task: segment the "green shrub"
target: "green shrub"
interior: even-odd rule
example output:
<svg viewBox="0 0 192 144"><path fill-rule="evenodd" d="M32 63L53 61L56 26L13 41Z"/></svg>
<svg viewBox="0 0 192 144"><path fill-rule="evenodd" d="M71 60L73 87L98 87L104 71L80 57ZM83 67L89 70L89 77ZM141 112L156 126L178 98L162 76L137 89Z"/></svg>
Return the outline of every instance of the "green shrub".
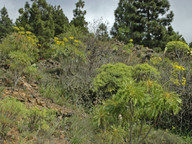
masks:
<svg viewBox="0 0 192 144"><path fill-rule="evenodd" d="M16 86L19 80L26 70L29 67L38 60L38 51L39 53L38 47L37 45L38 41L36 38L31 32L19 31L18 33L14 33L5 37L0 45L0 50L2 57L0 59L6 63L3 65L8 65L10 72L11 70L13 74L12 78Z"/></svg>
<svg viewBox="0 0 192 144"><path fill-rule="evenodd" d="M143 63L145 64L137 64L134 68L132 74L133 72L133 77L136 81L145 80L158 80L160 78L160 74L157 70L157 69L151 66L147 63Z"/></svg>
<svg viewBox="0 0 192 144"><path fill-rule="evenodd" d="M77 61L78 59L79 58L84 60L84 61L86 60L85 53L85 46L81 41L77 40L72 36L68 37L64 37L60 38L55 37L54 39L54 43L51 45L53 56L54 58L60 60L60 61L64 59L65 58L69 57Z"/></svg>
<svg viewBox="0 0 192 144"><path fill-rule="evenodd" d="M116 93L123 83L124 81L128 81L131 79L132 75L132 70L133 68L122 63L118 63L114 64L110 64L102 65L101 68L98 69L99 74L96 77L93 82L94 87L94 91L101 93L101 99L105 99L110 97L108 96L112 96L111 95Z"/></svg>
<svg viewBox="0 0 192 144"><path fill-rule="evenodd" d="M38 52L39 52L37 44L38 42L37 38L32 34L33 33L22 31L17 32L19 33L13 33L4 38L1 44L0 45L1 54L6 58L8 58L10 53L15 51L19 51L27 54L32 60L32 62L36 61L38 58Z"/></svg>
<svg viewBox="0 0 192 144"><path fill-rule="evenodd" d="M41 95L46 98L50 99L55 103L60 105L64 105L65 104L65 100L62 89L58 86L60 85L57 85L49 83L50 84L44 85L43 84L40 88Z"/></svg>
<svg viewBox="0 0 192 144"><path fill-rule="evenodd" d="M0 137L5 138L7 133L11 128L16 127L22 124L23 121L26 117L28 112L25 106L25 105L20 102L18 102L15 98L7 97L1 101L0 102Z"/></svg>
<svg viewBox="0 0 192 144"><path fill-rule="evenodd" d="M134 45L133 43L130 43L126 44L123 48L123 50L127 51L125 52L129 54L131 53L131 49L135 46Z"/></svg>
<svg viewBox="0 0 192 144"><path fill-rule="evenodd" d="M189 46L185 43L181 41L171 41L167 43L164 53L168 55L168 57L172 58L173 59L178 58L176 59L180 59L187 55L187 52L191 51L190 50Z"/></svg>
<svg viewBox="0 0 192 144"><path fill-rule="evenodd" d="M144 144L188 144L183 140L181 140L183 139L177 136L162 130L153 130L149 135L147 139L144 142Z"/></svg>
<svg viewBox="0 0 192 144"><path fill-rule="evenodd" d="M47 131L51 130L51 121L52 123L55 119L56 113L54 110L46 109L39 109L38 107L34 107L30 109L28 113L28 127L29 131L37 131L39 130L41 132L49 132Z"/></svg>
<svg viewBox="0 0 192 144"><path fill-rule="evenodd" d="M134 140L137 144L141 142L146 138L152 127L147 130L143 129L144 125L149 125L153 126L151 122L156 123L159 116L164 112L174 112L175 115L180 111L181 100L177 94L173 92L169 92L164 90L162 85L158 83L151 78L155 78L160 75L157 70L147 64L142 64L135 67L127 66L123 64L108 64L101 67L100 72L97 76L94 81L94 85L97 90L104 90L100 88L107 88L108 85L115 89L116 93L110 93L111 98L103 102L103 105L99 106L95 109L95 115L94 119L96 124L100 129L104 130L112 130L110 126L114 126L116 128L120 126L128 133L126 138L131 144ZM117 85L119 87L113 87ZM140 81L138 81L138 76L139 78Z"/></svg>

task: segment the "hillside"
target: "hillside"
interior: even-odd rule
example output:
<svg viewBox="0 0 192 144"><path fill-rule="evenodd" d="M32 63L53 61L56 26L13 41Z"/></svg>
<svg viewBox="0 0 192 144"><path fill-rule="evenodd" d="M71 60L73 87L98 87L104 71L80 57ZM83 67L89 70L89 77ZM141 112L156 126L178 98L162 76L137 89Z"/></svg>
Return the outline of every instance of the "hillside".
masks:
<svg viewBox="0 0 192 144"><path fill-rule="evenodd" d="M70 23L60 6L53 6L47 3L46 0L35 0L30 3L26 2L24 8L19 9L20 15L14 24L9 18L5 7L0 11L1 15L0 20L0 144L10 144L14 143L23 144L42 144L46 143L53 144L141 144L192 144L192 50L191 46L186 43L183 37L174 31L170 23L173 19L173 12L168 10L170 6L168 0L145 2L147 1L128 1L120 0L117 8L115 11L115 23L109 36L106 24L102 22L94 23L92 27L88 29L88 24L85 20L86 9L84 10L85 1L80 0L75 4L74 17Z"/></svg>

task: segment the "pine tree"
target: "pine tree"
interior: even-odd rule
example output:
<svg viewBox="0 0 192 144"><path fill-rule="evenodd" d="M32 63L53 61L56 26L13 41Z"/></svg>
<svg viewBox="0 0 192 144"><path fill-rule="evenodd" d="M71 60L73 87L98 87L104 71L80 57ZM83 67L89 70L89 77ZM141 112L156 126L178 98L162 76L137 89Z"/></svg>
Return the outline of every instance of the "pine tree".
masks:
<svg viewBox="0 0 192 144"><path fill-rule="evenodd" d="M38 37L40 44L44 46L45 47L47 47L50 39L54 37L55 28L54 25L53 14L53 10L51 6L45 1L47 0L30 0L33 2L31 6L30 6L28 2L26 2L25 7L25 9L21 8L19 11L20 15L18 19L16 21L17 26L21 26L25 28L25 30L28 30L32 32Z"/></svg>
<svg viewBox="0 0 192 144"><path fill-rule="evenodd" d="M85 6L85 2L83 0L79 0L76 4L76 9L73 10L73 13L74 17L72 21L71 20L71 24L72 24L77 27L81 27L84 31L88 31L87 25L89 24L85 21L85 18L86 10L83 10L84 6Z"/></svg>
<svg viewBox="0 0 192 144"><path fill-rule="evenodd" d="M107 29L107 27L105 23L101 23L96 31L96 35L98 39L102 41L106 41L109 40L109 35Z"/></svg>
<svg viewBox="0 0 192 144"><path fill-rule="evenodd" d="M60 34L63 33L64 33L65 28L69 25L69 21L68 19L63 12L63 11L60 6L61 5L52 7L53 13L53 17L55 28L55 36Z"/></svg>
<svg viewBox="0 0 192 144"><path fill-rule="evenodd" d="M136 44L142 44L149 47L159 47L164 48L165 44L161 42L166 40L170 35L168 33L168 29L171 25L172 20L174 15L172 11L169 11L170 5L168 0L120 0L117 8L115 11L115 22L113 27L111 31L112 36L119 38L118 39L127 43L130 39L133 39Z"/></svg>
<svg viewBox="0 0 192 144"><path fill-rule="evenodd" d="M12 27L13 25L11 20L8 15L7 9L4 7L0 10L0 39L1 39L11 32L12 31Z"/></svg>
<svg viewBox="0 0 192 144"><path fill-rule="evenodd" d="M32 29L30 25L29 20L31 12L29 11L31 11L30 6L28 2L27 1L24 7L24 9L22 8L19 9L19 14L20 14L19 18L16 19L16 22L15 22L18 27L23 27L27 30L32 31Z"/></svg>
<svg viewBox="0 0 192 144"><path fill-rule="evenodd" d="M189 45L190 48L192 48L192 42L190 42Z"/></svg>

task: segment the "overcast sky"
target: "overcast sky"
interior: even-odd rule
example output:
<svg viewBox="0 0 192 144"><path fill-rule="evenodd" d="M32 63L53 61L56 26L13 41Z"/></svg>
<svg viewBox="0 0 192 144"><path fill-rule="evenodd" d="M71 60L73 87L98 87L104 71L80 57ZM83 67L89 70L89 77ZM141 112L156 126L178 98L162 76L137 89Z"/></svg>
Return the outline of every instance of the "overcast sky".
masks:
<svg viewBox="0 0 192 144"><path fill-rule="evenodd" d="M172 9L175 15L172 23L173 29L183 35L185 39L188 43L192 41L192 10L191 6L192 4L192 0L169 0L171 5L171 11ZM93 20L97 20L101 18L102 16L103 20L103 21L107 21L109 22L109 26L112 26L114 22L114 11L117 7L119 0L85 0L85 8L87 12L86 16L86 20L89 22L93 22ZM8 10L8 12L11 19L15 22L15 19L19 16L18 9L22 7L24 7L24 5L27 0L0 0L0 10L4 5ZM73 16L73 9L75 9L75 3L79 0L47 0L47 2L53 5L61 5L66 16L71 20Z"/></svg>

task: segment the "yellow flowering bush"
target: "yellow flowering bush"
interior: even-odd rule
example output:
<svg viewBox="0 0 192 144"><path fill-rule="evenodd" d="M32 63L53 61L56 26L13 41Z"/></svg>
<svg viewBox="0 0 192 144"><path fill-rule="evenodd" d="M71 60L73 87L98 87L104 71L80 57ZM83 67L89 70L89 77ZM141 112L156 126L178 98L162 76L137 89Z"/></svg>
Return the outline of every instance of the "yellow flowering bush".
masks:
<svg viewBox="0 0 192 144"><path fill-rule="evenodd" d="M150 63L154 64L152 65L157 65L161 63L162 62L162 58L160 57L153 57L150 59Z"/></svg>
<svg viewBox="0 0 192 144"><path fill-rule="evenodd" d="M84 61L85 59L85 55L84 51L85 49L85 45L80 41L73 38L75 37L70 37L66 38L68 37L61 38L55 37L54 40L53 44L51 46L52 52L53 50L52 56L57 59L57 58L61 58L71 56L73 59L78 57L79 58L83 59Z"/></svg>
<svg viewBox="0 0 192 144"><path fill-rule="evenodd" d="M186 85L186 77L185 79L184 74L185 68L177 63L176 63L172 64L172 66L173 68L171 76L171 80L174 84L178 86L183 85L183 86Z"/></svg>
<svg viewBox="0 0 192 144"><path fill-rule="evenodd" d="M16 30L18 31L11 34L6 37L5 37L0 45L0 52L2 56L1 58L5 60L3 61L9 66L9 70L13 71L14 77L15 87L17 84L17 83L22 75L23 74L26 72L27 72L28 67L29 67L38 60L39 56L38 41L34 34L28 31L26 31L22 28L14 27L15 31ZM34 66L33 69L35 69Z"/></svg>

